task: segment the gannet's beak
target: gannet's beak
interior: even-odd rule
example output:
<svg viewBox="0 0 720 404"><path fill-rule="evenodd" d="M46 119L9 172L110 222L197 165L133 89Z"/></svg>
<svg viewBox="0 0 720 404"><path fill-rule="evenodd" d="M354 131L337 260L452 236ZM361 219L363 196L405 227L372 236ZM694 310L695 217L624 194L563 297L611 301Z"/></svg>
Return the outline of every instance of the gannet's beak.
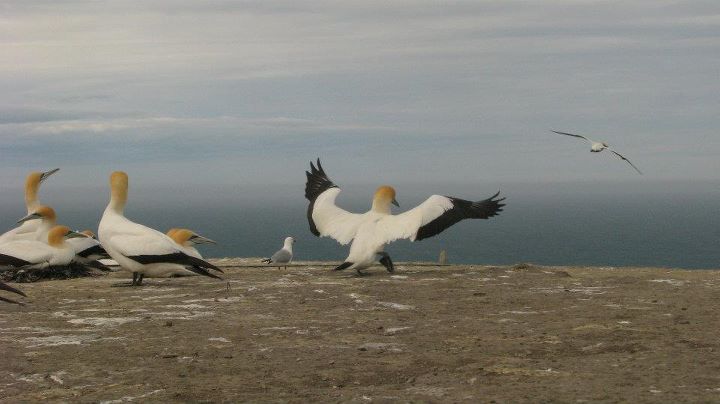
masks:
<svg viewBox="0 0 720 404"><path fill-rule="evenodd" d="M88 236L79 232L74 231L70 230L65 236L66 239L77 238L87 238Z"/></svg>
<svg viewBox="0 0 720 404"><path fill-rule="evenodd" d="M396 199L393 199L391 203L397 207L401 207L400 206Z"/></svg>
<svg viewBox="0 0 720 404"><path fill-rule="evenodd" d="M40 181L41 183L53 174L60 170L58 169L60 168L57 168L50 170L41 174L40 179Z"/></svg>
<svg viewBox="0 0 720 404"><path fill-rule="evenodd" d="M188 242L189 241L195 244L217 244L215 241L205 237L195 234L189 238Z"/></svg>
<svg viewBox="0 0 720 404"><path fill-rule="evenodd" d="M36 213L31 213L17 221L18 224L20 224L30 220L40 219L42 217L40 214Z"/></svg>

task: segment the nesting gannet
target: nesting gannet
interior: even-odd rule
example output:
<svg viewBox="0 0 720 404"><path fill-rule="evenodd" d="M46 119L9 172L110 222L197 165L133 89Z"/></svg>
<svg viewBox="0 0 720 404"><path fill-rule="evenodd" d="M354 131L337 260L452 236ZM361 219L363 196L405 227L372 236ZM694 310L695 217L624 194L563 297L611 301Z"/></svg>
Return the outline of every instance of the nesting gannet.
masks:
<svg viewBox="0 0 720 404"><path fill-rule="evenodd" d="M596 153L601 152L606 149L621 159L627 162L631 166L640 174L644 174L628 159L619 153L609 148L609 145L605 142L597 142L586 137L585 136L551 130L554 133L583 139L591 143L591 152Z"/></svg>
<svg viewBox="0 0 720 404"><path fill-rule="evenodd" d="M69 264L75 256L75 252L71 245L65 242L66 238L85 237L65 226L54 226L48 233L46 242L35 240L17 240L0 245L0 269L20 268L33 269L39 269L51 266L60 266Z"/></svg>
<svg viewBox="0 0 720 404"><path fill-rule="evenodd" d="M104 259L109 259L110 257L96 237L94 233L90 230L85 230L80 232L84 237L73 238L67 241L72 245L76 252L76 259L80 262L89 262Z"/></svg>
<svg viewBox="0 0 720 404"><path fill-rule="evenodd" d="M32 221L36 223L36 229L33 234L33 239L39 241L45 241L49 232L56 224L57 217L55 211L50 207L45 205L41 205L24 217L17 221L18 224L23 224Z"/></svg>
<svg viewBox="0 0 720 404"><path fill-rule="evenodd" d="M22 296L26 297L25 293L2 282L0 282L0 290L3 290L18 294ZM21 303L13 300L0 296L0 301L17 304L23 304Z"/></svg>
<svg viewBox="0 0 720 404"><path fill-rule="evenodd" d="M59 170L58 168L44 172L32 172L26 177L25 188L25 202L28 215L31 213L40 206L38 195L39 187L46 179ZM18 227L0 235L0 244L5 242L22 239L30 240L35 238L34 233L40 223L37 221L25 221Z"/></svg>
<svg viewBox="0 0 720 404"><path fill-rule="evenodd" d="M189 229L177 228L171 228L166 234L178 244L183 252L191 256L200 259L204 259L195 246L201 244L216 244L215 241L200 235ZM198 269L189 269L181 265L175 264L167 264L173 266L172 275L193 275L198 273ZM212 273L202 273L205 275L221 279Z"/></svg>
<svg viewBox="0 0 720 404"><path fill-rule="evenodd" d="M395 198L395 190L389 186L380 186L374 194L371 211L361 214L350 213L336 206L335 201L341 190L327 177L318 159L317 168L311 163L311 172L306 171L307 179L305 195L309 202L307 214L311 232L320 237L329 236L343 245L352 242L349 255L343 263L334 270L340 270L348 268L355 269L361 274L360 270L374 264L377 255L381 257L380 262L390 272L394 272L394 266L389 255L383 251L385 245L398 239L421 240L435 235L463 219L485 219L495 216L502 210L504 198L497 199L499 192L487 199L475 202L447 196L433 195L416 207L401 214L391 215L391 205L399 206Z"/></svg>
<svg viewBox="0 0 720 404"><path fill-rule="evenodd" d="M272 255L270 258L263 259L262 262L270 264L281 264L277 267L283 266L287 269L287 264L291 262L293 257L293 252L292 247L295 241L296 240L292 237L285 238L283 247Z"/></svg>
<svg viewBox="0 0 720 404"><path fill-rule="evenodd" d="M135 223L124 217L124 208L127 201L128 177L125 172L114 172L110 177L111 197L99 224L99 238L101 243L111 257L123 268L133 273L133 286L141 286L144 275L153 276L163 276L168 274L168 264L177 264L187 268L194 272L209 276L207 269L213 269L222 272L219 268L201 259L189 255L182 250L178 244L165 234L142 225Z"/></svg>

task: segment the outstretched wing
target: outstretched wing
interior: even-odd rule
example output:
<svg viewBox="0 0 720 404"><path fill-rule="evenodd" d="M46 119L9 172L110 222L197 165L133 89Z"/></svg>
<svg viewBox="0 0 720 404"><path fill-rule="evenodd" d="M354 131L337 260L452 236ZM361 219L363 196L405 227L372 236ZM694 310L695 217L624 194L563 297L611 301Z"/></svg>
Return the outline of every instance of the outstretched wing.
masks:
<svg viewBox="0 0 720 404"><path fill-rule="evenodd" d="M502 211L504 198L497 199L499 192L489 198L475 202L447 196L434 195L413 209L398 215L389 215L378 222L378 227L386 242L392 241L403 238L407 238L413 241L431 237L440 233L454 224L464 219L487 219L497 215Z"/></svg>
<svg viewBox="0 0 720 404"><path fill-rule="evenodd" d="M615 151L611 149L607 149L610 151L621 159L625 161L635 169L638 173L642 175L643 173L628 159L622 155Z"/></svg>
<svg viewBox="0 0 720 404"><path fill-rule="evenodd" d="M588 141L592 143L593 141L584 136L580 135L563 132L552 130L551 131L557 134L565 135L583 139Z"/></svg>
<svg viewBox="0 0 720 404"><path fill-rule="evenodd" d="M335 200L341 189L327 177L318 159L316 168L311 161L311 171L306 171L307 179L305 193L305 197L310 201L307 212L307 216L311 232L318 237L329 236L344 245L352 241L361 222L362 215L348 212L335 205Z"/></svg>

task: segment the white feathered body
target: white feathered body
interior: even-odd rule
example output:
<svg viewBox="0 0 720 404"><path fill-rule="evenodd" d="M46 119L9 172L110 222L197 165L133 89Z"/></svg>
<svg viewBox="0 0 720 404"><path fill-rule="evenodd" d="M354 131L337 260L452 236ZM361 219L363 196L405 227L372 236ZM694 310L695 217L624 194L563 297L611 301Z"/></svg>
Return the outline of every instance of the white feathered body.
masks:
<svg viewBox="0 0 720 404"><path fill-rule="evenodd" d="M104 213L98 227L98 238L109 255L125 270L142 274L146 276L155 277L167 276L179 266L162 263L142 264L127 257L127 256L172 254L182 250L169 236L150 228L133 222L108 207Z"/></svg>
<svg viewBox="0 0 720 404"><path fill-rule="evenodd" d="M0 245L0 254L11 256L31 263L24 268L33 269L38 269L45 268L49 266L60 266L69 264L73 259L75 252L68 244L64 244L60 247L53 247L46 243L35 240L17 240ZM6 269L9 267L4 267L1 269Z"/></svg>
<svg viewBox="0 0 720 404"><path fill-rule="evenodd" d="M433 195L421 204L414 208L398 215L371 210L362 214L354 214L337 207L334 201L340 192L340 188L331 188L324 192L315 200L312 218L322 236L328 236L333 238L344 245L352 242L349 254L345 261L354 263L348 268L355 269L362 269L373 265L377 259L377 254L384 251L385 245L398 239L405 238L414 241L419 228L435 219L447 210L453 208L452 202L446 197L438 195Z"/></svg>

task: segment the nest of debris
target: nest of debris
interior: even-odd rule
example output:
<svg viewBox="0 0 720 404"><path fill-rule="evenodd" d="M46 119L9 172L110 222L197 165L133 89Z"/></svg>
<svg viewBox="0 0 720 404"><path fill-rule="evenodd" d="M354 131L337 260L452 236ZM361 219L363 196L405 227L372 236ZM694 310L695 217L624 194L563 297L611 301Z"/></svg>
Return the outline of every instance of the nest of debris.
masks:
<svg viewBox="0 0 720 404"><path fill-rule="evenodd" d="M10 269L0 272L0 281L20 283L27 283L45 280L67 279L83 277L96 277L105 275L108 271L103 269L88 266L75 263L63 266L55 266L39 269Z"/></svg>

